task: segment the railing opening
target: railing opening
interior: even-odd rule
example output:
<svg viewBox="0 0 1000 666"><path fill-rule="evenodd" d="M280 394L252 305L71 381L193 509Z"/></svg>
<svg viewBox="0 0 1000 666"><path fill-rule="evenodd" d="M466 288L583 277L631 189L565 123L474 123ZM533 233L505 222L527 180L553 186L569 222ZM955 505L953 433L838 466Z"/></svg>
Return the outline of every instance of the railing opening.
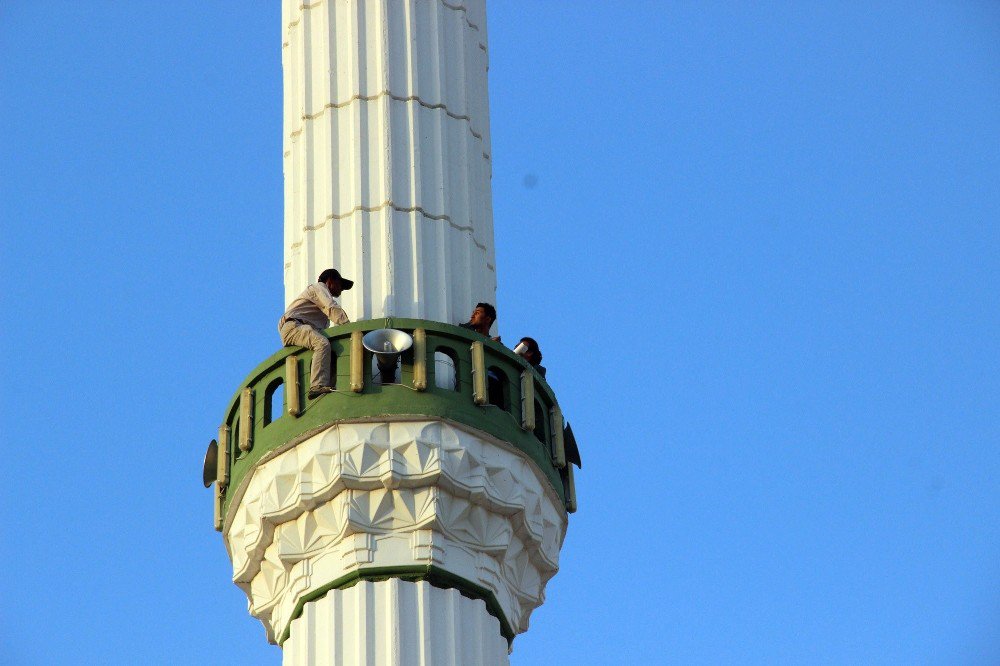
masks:
<svg viewBox="0 0 1000 666"><path fill-rule="evenodd" d="M487 371L487 378L488 400L489 404L497 406L506 411L510 411L510 384L506 374L503 370L496 366L490 366Z"/></svg>
<svg viewBox="0 0 1000 666"><path fill-rule="evenodd" d="M535 427L533 432L535 437L544 444L547 443L546 432L546 423L548 419L548 413L539 401L535 400L534 404L535 412Z"/></svg>
<svg viewBox="0 0 1000 666"><path fill-rule="evenodd" d="M331 348L330 365L330 385L336 388L337 380L337 366L338 358L336 353L333 348Z"/></svg>
<svg viewBox="0 0 1000 666"><path fill-rule="evenodd" d="M238 458L239 458L246 454L239 448L240 436L240 419L238 415L232 419L230 440L233 444L232 448Z"/></svg>
<svg viewBox="0 0 1000 666"><path fill-rule="evenodd" d="M458 382L458 363L453 351L447 348L439 347L434 352L434 380L436 388L459 391Z"/></svg>
<svg viewBox="0 0 1000 666"><path fill-rule="evenodd" d="M265 390L264 399L264 427L265 427L282 416L284 412L284 383L283 379L279 377L271 382Z"/></svg>

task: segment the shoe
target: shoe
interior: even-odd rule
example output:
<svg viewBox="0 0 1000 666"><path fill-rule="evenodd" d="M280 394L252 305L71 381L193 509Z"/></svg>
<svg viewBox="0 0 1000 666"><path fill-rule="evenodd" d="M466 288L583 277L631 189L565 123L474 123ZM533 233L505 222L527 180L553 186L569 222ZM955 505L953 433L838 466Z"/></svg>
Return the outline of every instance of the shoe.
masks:
<svg viewBox="0 0 1000 666"><path fill-rule="evenodd" d="M336 389L332 386L317 386L309 389L308 394L308 398L312 400L317 398L324 394L333 393Z"/></svg>

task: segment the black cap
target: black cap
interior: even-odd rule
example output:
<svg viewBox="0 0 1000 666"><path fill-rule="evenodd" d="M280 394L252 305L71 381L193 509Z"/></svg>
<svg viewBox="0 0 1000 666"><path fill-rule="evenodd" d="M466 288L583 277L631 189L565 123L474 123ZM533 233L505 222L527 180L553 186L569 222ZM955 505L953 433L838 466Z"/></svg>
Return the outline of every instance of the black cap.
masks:
<svg viewBox="0 0 1000 666"><path fill-rule="evenodd" d="M337 279L340 283L343 290L348 290L352 288L354 283L353 281L343 277L337 269L332 268L324 270L319 276L318 282L324 282L329 279Z"/></svg>

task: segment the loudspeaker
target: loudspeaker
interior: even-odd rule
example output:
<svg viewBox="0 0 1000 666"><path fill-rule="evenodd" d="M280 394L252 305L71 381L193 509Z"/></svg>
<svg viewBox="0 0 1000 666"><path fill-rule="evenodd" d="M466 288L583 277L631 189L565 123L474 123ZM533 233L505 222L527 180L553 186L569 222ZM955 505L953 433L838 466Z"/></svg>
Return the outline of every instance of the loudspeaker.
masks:
<svg viewBox="0 0 1000 666"><path fill-rule="evenodd" d="M400 353L412 347L413 338L405 332L394 329L381 329L367 333L362 340L363 346L374 354L376 359L383 384L395 382L396 367Z"/></svg>
<svg viewBox="0 0 1000 666"><path fill-rule="evenodd" d="M203 485L207 488L217 479L218 471L218 444L216 440L212 439L208 446L203 465Z"/></svg>

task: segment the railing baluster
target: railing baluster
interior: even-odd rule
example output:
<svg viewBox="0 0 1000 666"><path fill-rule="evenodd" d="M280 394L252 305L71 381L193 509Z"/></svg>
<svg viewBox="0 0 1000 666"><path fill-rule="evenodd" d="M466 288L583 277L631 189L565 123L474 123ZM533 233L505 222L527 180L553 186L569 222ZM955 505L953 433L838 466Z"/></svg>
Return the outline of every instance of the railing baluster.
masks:
<svg viewBox="0 0 1000 666"><path fill-rule="evenodd" d="M241 396L240 411L240 436L239 447L241 451L246 452L250 450L252 446L253 424L253 389L248 387L243 389Z"/></svg>
<svg viewBox="0 0 1000 666"><path fill-rule="evenodd" d="M552 460L556 467L561 468L566 468L566 462L565 449L563 435L563 419L561 409L558 405L554 405L549 411L551 432L551 447Z"/></svg>
<svg viewBox="0 0 1000 666"><path fill-rule="evenodd" d="M473 391L473 400L476 405L485 405L488 401L487 388L484 347L482 341L474 341L471 346Z"/></svg>
<svg viewBox="0 0 1000 666"><path fill-rule="evenodd" d="M298 358L294 355L289 355L285 361L285 384L286 386L285 395L287 403L287 413L296 417L301 413Z"/></svg>
<svg viewBox="0 0 1000 666"><path fill-rule="evenodd" d="M566 499L566 508L569 513L573 513L577 511L577 504L573 466L571 465L566 467L566 483L564 488Z"/></svg>
<svg viewBox="0 0 1000 666"><path fill-rule="evenodd" d="M224 424L219 427L218 434L218 448L217 471L216 475L217 481L221 486L227 486L230 478L229 461L229 452L230 434L231 430L228 425Z"/></svg>
<svg viewBox="0 0 1000 666"><path fill-rule="evenodd" d="M427 355L426 332L423 328L414 329L413 336L413 386L416 391L425 391L427 387Z"/></svg>
<svg viewBox="0 0 1000 666"><path fill-rule="evenodd" d="M352 391L358 393L362 392L364 388L363 373L363 369L364 352L362 339L363 335L363 331L352 331L351 336L350 363L350 387Z"/></svg>
<svg viewBox="0 0 1000 666"><path fill-rule="evenodd" d="M534 389L534 383L531 369L524 369L521 374L521 409L522 413L521 428L529 432L535 430Z"/></svg>
<svg viewBox="0 0 1000 666"><path fill-rule="evenodd" d="M213 523L215 531L222 531L223 521L223 508L224 498L221 484L215 483L214 500Z"/></svg>
<svg viewBox="0 0 1000 666"><path fill-rule="evenodd" d="M229 449L230 429L229 425L224 424L219 427L218 434L218 452L213 507L213 526L216 531L221 531L223 524L223 510L225 489L229 482Z"/></svg>

